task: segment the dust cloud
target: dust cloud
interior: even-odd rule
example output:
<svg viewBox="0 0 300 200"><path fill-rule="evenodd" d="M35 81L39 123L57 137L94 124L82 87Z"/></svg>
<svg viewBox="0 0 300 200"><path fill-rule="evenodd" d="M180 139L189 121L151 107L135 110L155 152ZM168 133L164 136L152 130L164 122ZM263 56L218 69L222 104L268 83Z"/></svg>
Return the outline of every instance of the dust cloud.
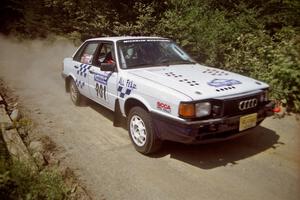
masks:
<svg viewBox="0 0 300 200"><path fill-rule="evenodd" d="M60 79L60 75L62 68L63 59L72 55L76 48L72 42L64 38L51 36L51 37L44 39L26 40L20 41L15 38L0 35L0 78L6 82L12 84L12 86L17 88L30 87L33 89L43 86L47 93L47 86L52 85Z"/></svg>

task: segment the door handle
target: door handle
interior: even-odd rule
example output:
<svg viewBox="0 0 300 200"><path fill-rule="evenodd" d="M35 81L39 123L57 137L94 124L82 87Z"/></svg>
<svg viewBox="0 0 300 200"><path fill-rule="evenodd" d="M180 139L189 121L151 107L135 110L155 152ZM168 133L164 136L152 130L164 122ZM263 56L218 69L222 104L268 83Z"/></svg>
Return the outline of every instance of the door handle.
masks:
<svg viewBox="0 0 300 200"><path fill-rule="evenodd" d="M92 74L94 74L96 73L92 70L90 70L88 71Z"/></svg>
<svg viewBox="0 0 300 200"><path fill-rule="evenodd" d="M79 67L75 65L74 64L74 68L78 69Z"/></svg>

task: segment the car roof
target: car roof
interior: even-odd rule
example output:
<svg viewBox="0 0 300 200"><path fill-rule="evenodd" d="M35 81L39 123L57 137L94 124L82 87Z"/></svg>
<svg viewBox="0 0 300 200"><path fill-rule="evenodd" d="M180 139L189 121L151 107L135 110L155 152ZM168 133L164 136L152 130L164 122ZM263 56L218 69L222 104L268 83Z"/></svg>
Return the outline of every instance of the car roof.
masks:
<svg viewBox="0 0 300 200"><path fill-rule="evenodd" d="M92 38L85 41L96 41L100 40L105 41L111 41L115 42L121 40L131 40L138 39L136 40L141 39L167 39L169 38L157 37L141 36L121 36L117 37L104 37Z"/></svg>

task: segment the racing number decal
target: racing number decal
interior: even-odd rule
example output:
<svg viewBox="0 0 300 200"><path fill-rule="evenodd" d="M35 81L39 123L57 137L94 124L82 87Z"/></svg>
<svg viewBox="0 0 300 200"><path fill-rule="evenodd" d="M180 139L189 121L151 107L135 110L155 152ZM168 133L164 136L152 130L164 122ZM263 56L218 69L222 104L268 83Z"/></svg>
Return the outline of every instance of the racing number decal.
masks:
<svg viewBox="0 0 300 200"><path fill-rule="evenodd" d="M106 100L107 93L106 86L98 83L96 83L96 88L95 88L97 95L97 97L99 97L105 100Z"/></svg>
<svg viewBox="0 0 300 200"><path fill-rule="evenodd" d="M98 73L94 73L94 81L96 82L96 86L95 88L97 97L98 97L105 100L106 102L107 100L107 83L109 78L112 74L114 72L109 72L111 73L103 73L105 74Z"/></svg>

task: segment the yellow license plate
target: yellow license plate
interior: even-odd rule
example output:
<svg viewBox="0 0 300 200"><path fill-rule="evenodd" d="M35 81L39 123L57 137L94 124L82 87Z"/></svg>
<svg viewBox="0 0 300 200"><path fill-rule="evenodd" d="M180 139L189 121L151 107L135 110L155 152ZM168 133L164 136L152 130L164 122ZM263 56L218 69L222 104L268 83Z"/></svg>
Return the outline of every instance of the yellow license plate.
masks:
<svg viewBox="0 0 300 200"><path fill-rule="evenodd" d="M253 114L246 115L242 117L240 117L239 130L240 131L247 130L245 129L251 128L256 126L257 118L257 113L253 113Z"/></svg>

